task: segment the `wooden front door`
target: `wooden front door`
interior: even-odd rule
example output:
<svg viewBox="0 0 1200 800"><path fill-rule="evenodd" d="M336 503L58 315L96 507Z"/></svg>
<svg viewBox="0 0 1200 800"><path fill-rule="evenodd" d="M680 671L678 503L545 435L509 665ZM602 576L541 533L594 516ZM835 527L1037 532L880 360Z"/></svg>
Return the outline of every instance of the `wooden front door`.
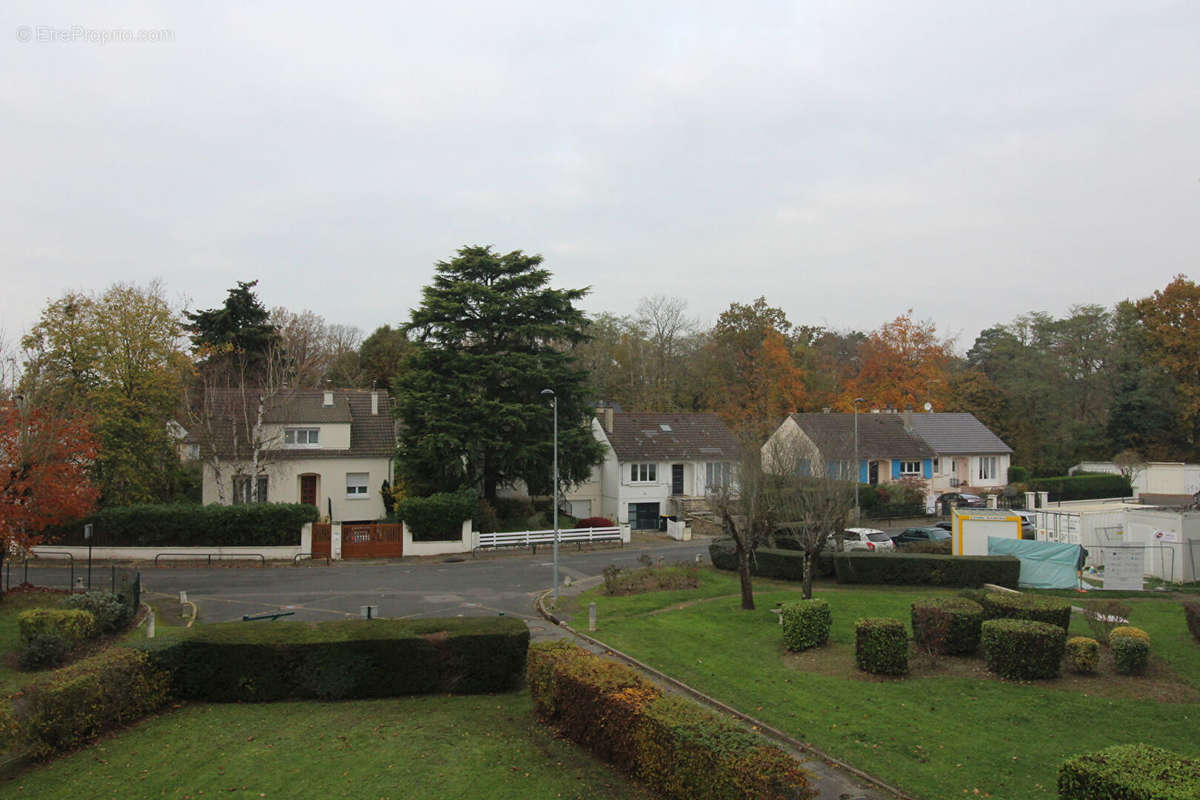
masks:
<svg viewBox="0 0 1200 800"><path fill-rule="evenodd" d="M317 475L302 475L300 478L300 503L317 506Z"/></svg>

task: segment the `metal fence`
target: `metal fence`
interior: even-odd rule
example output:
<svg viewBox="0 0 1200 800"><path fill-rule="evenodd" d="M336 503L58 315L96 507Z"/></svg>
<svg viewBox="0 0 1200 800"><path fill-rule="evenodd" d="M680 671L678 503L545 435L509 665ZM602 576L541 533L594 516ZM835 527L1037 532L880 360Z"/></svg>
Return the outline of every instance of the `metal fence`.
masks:
<svg viewBox="0 0 1200 800"><path fill-rule="evenodd" d="M140 571L131 567L107 566L95 566L89 569L88 563L78 563L67 553L40 554L36 559L15 560L10 558L5 560L0 580L5 592L22 585L72 592L95 591L109 591L136 612L140 604L141 584Z"/></svg>

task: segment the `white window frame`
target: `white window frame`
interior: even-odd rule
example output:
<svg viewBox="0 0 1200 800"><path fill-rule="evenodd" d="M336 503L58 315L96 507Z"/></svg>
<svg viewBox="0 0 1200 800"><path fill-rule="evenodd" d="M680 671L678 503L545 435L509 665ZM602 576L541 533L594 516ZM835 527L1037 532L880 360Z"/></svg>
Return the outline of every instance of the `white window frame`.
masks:
<svg viewBox="0 0 1200 800"><path fill-rule="evenodd" d="M707 492L716 489L726 489L731 485L732 479L732 467L730 462L706 462L705 476L706 480L705 487Z"/></svg>
<svg viewBox="0 0 1200 800"><path fill-rule="evenodd" d="M320 428L298 427L290 427L283 430L283 443L285 447L305 448L306 447L319 447Z"/></svg>
<svg viewBox="0 0 1200 800"><path fill-rule="evenodd" d="M351 473L346 473L346 498L352 500L361 499L365 499L369 496L370 476L370 472L353 472Z"/></svg>
<svg viewBox="0 0 1200 800"><path fill-rule="evenodd" d="M643 463L631 463L630 468L629 479L630 483L655 483L657 480L657 462L645 462Z"/></svg>
<svg viewBox="0 0 1200 800"><path fill-rule="evenodd" d="M920 460L910 461L900 460L900 475L903 477L920 476L922 473L922 463Z"/></svg>
<svg viewBox="0 0 1200 800"><path fill-rule="evenodd" d="M263 474L255 476L241 474L232 476L232 504L237 505L268 502L269 496L269 480L267 475ZM257 490L257 498L253 493Z"/></svg>
<svg viewBox="0 0 1200 800"><path fill-rule="evenodd" d="M978 456L977 476L979 480L995 480L997 475L998 467L998 458L995 456Z"/></svg>

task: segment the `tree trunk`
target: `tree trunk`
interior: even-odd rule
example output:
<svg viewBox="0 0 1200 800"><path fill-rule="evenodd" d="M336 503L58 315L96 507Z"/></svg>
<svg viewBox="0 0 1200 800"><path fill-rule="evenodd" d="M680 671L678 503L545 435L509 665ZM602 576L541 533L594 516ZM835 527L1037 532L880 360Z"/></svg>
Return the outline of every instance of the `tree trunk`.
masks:
<svg viewBox="0 0 1200 800"><path fill-rule="evenodd" d="M803 562L803 572L802 595L804 599L811 599L812 593L812 575L813 563L817 554L805 551Z"/></svg>
<svg viewBox="0 0 1200 800"><path fill-rule="evenodd" d="M738 559L738 568L740 580L742 601L741 606L742 610L755 610L754 598L752 588L752 580L750 560L750 553L743 545L740 538L735 538L736 548Z"/></svg>

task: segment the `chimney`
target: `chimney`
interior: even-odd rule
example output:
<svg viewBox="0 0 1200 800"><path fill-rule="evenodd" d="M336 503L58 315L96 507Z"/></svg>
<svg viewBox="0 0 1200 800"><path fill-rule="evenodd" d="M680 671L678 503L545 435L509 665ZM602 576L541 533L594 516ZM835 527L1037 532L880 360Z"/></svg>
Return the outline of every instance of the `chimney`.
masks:
<svg viewBox="0 0 1200 800"><path fill-rule="evenodd" d="M911 405L905 407L903 414L903 424L906 430L911 431L912 429L912 416L913 410Z"/></svg>
<svg viewBox="0 0 1200 800"><path fill-rule="evenodd" d="M823 407L822 413L827 415L831 413L831 407Z"/></svg>
<svg viewBox="0 0 1200 800"><path fill-rule="evenodd" d="M611 406L603 408L604 416L604 427L606 432L610 434L613 432L613 410Z"/></svg>
<svg viewBox="0 0 1200 800"><path fill-rule="evenodd" d="M379 411L379 397L377 391L372 391L370 396L371 398L371 415L378 415Z"/></svg>
<svg viewBox="0 0 1200 800"><path fill-rule="evenodd" d="M323 392L323 407L332 407L334 404L333 398L334 394L333 392L328 390Z"/></svg>

